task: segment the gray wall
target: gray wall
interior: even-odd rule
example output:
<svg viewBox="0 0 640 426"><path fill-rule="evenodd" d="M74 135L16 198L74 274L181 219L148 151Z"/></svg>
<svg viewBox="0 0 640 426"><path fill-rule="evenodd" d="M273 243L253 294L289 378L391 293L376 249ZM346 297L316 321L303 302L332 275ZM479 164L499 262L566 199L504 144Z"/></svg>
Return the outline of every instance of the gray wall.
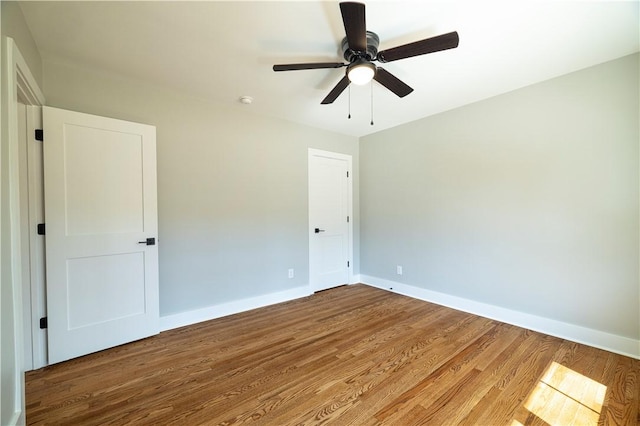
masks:
<svg viewBox="0 0 640 426"><path fill-rule="evenodd" d="M1 1L0 6L2 9L1 18L2 22L0 27L2 36L7 36L13 38L20 51L28 65L30 70L40 87L42 89L42 63L39 51L26 24L19 2L15 1Z"/></svg>
<svg viewBox="0 0 640 426"><path fill-rule="evenodd" d="M640 338L639 249L639 58L636 54L363 138L360 142L361 182L361 273L636 339ZM403 276L396 275L396 264L404 267Z"/></svg>
<svg viewBox="0 0 640 426"><path fill-rule="evenodd" d="M308 208L307 151L309 147L351 154L354 162L355 274L358 270L358 139L252 114L249 106L243 106L233 100L226 105L210 103L157 87L102 72L44 60L44 90L48 105L62 108L155 125L157 130L160 288L161 316L308 285ZM295 268L295 279L287 279L288 268Z"/></svg>

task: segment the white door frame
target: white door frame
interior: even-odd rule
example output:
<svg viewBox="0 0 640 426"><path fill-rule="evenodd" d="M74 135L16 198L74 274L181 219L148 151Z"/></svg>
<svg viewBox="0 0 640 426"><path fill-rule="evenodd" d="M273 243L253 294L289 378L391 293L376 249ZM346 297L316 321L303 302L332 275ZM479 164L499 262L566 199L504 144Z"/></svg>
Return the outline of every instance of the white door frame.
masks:
<svg viewBox="0 0 640 426"><path fill-rule="evenodd" d="M23 151L20 167L25 169L21 174L21 179L25 179L21 190L26 184L27 200L22 199L23 241L27 241L26 247L23 247L23 255L27 256L29 260L28 271L24 274L23 291L23 300L25 324L25 367L27 371L37 369L48 365L47 356L47 330L39 328L39 319L46 316L45 253L45 236L37 234L37 225L44 222L44 210L43 149L42 142L35 140L35 129L42 129L42 106L29 105L24 112L26 120L26 127L19 130L27 133L21 142L27 145L19 148Z"/></svg>
<svg viewBox="0 0 640 426"><path fill-rule="evenodd" d="M353 214L353 182L352 159L351 155L333 152L311 148L308 148L308 190L309 198L311 195L311 182L309 165L313 156L318 156L346 161L349 174L348 185L347 191L348 215L350 219L348 223L348 260L350 263L348 270L348 283L352 285L354 276L353 272L354 266L353 257L353 225L354 221ZM309 238L309 286L312 293L315 291L310 278L311 270L311 241ZM313 227L311 213L308 201L308 228L309 230Z"/></svg>
<svg viewBox="0 0 640 426"><path fill-rule="evenodd" d="M13 370L15 385L14 394L8 398L2 395L3 409L5 409L4 401L13 400L14 410L8 424L20 424L25 422L24 376L25 366L24 346L25 330L31 327L25 328L25 322L29 322L30 316L25 318L23 306L23 290L22 263L29 261L21 257L21 222L28 216L20 208L19 156L18 111L18 96L27 105L42 105L45 99L16 44L12 38L6 37L2 42L2 63L4 76L2 99L2 146L0 150L7 155L6 159L0 158L0 164L9 169L5 172L8 179L7 186L0 190L1 212L9 215L8 219L2 218L1 224L8 220L9 226L9 236L3 233L2 240L9 248L8 258L3 257L0 263L3 292L5 296L9 293L12 299L10 303L12 316L3 315L2 322L10 322L13 335L8 338L13 341L13 355L15 366ZM1 342L5 342L4 335ZM8 193L2 193L2 189Z"/></svg>

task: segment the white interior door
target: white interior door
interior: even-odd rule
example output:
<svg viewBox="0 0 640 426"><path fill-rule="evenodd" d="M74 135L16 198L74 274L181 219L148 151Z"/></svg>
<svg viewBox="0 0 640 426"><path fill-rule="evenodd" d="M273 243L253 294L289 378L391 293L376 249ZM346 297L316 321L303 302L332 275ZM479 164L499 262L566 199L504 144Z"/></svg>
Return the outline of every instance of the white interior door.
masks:
<svg viewBox="0 0 640 426"><path fill-rule="evenodd" d="M53 108L43 107L47 285L48 346L49 363L54 363L156 334L159 330L158 263L157 245L146 245L147 238L157 238L156 168L155 127Z"/></svg>
<svg viewBox="0 0 640 426"><path fill-rule="evenodd" d="M352 259L351 242L351 156L312 149L309 149L309 222L310 284L313 291L317 291L349 283Z"/></svg>

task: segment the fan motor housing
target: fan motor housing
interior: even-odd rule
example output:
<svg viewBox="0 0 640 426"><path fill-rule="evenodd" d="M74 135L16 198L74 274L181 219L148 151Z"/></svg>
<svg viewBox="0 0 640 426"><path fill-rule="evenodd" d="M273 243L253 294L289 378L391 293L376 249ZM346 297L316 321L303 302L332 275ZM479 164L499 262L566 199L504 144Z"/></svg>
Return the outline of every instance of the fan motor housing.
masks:
<svg viewBox="0 0 640 426"><path fill-rule="evenodd" d="M348 42L346 36L341 43L341 47L343 54L344 59L350 63L353 62L359 58L363 58L370 61L375 59L378 51L379 42L379 38L377 34L370 31L366 31L366 37L367 47L366 52L358 52L353 50L348 47Z"/></svg>

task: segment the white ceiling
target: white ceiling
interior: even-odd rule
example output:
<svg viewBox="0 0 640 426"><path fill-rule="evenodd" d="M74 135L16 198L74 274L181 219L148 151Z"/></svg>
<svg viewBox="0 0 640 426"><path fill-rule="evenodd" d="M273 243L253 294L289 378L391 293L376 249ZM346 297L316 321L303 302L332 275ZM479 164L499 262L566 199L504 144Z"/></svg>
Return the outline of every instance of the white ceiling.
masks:
<svg viewBox="0 0 640 426"><path fill-rule="evenodd" d="M225 2L22 2L21 7L34 38L44 58L56 58L106 70L166 86L229 105L237 105L240 95L251 95L255 100L253 104L243 107L251 111L349 135L362 136L639 51L639 2L514 0L508 1L366 1L367 30L376 32L381 39L380 50L456 30L460 37L459 48L385 64L386 69L416 90L402 100L375 82L373 88L373 110L375 125L370 126L371 86L351 86L351 120L347 119L348 89L331 105L320 105L321 100L342 77L345 69L272 72L272 64L341 60L338 50L344 30L337 1Z"/></svg>

